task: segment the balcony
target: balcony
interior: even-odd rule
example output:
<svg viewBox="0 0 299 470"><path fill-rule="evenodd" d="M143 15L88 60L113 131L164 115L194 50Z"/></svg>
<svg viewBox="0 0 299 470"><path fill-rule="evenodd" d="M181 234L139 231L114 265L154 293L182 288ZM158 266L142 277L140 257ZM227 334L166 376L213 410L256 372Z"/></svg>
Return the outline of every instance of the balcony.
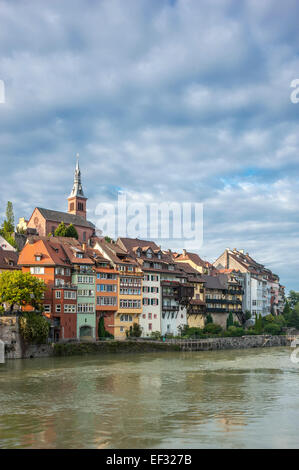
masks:
<svg viewBox="0 0 299 470"><path fill-rule="evenodd" d="M206 311L207 313L211 312L216 313L228 313L229 311L229 309L225 308L221 308L217 307L213 308L209 307L206 307Z"/></svg>
<svg viewBox="0 0 299 470"><path fill-rule="evenodd" d="M162 305L162 310L167 311L179 311L179 306L169 305Z"/></svg>

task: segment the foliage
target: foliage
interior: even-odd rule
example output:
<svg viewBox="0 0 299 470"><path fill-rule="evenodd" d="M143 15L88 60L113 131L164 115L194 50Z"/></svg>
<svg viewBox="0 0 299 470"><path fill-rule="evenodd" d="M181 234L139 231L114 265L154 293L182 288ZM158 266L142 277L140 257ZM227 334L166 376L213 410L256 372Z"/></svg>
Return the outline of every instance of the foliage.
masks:
<svg viewBox="0 0 299 470"><path fill-rule="evenodd" d="M237 337L242 336L246 333L245 332L243 328L232 325L233 326L229 326L229 327L225 333L225 336L233 337Z"/></svg>
<svg viewBox="0 0 299 470"><path fill-rule="evenodd" d="M249 310L246 310L245 313L245 319L246 321L250 319L251 318L251 314Z"/></svg>
<svg viewBox="0 0 299 470"><path fill-rule="evenodd" d="M195 338L202 337L203 333L203 330L201 328L195 327L190 327L192 328L187 327L184 337L185 335L188 338Z"/></svg>
<svg viewBox="0 0 299 470"><path fill-rule="evenodd" d="M208 314L206 317L206 325L212 323L213 323L213 319L211 315L212 314Z"/></svg>
<svg viewBox="0 0 299 470"><path fill-rule="evenodd" d="M131 325L129 330L126 330L126 336L129 337L140 337L142 333L142 330L139 324L134 322L133 327Z"/></svg>
<svg viewBox="0 0 299 470"><path fill-rule="evenodd" d="M73 224L71 224L66 228L66 232L65 236L68 237L69 237L73 238L78 239L78 233L76 229Z"/></svg>
<svg viewBox="0 0 299 470"><path fill-rule="evenodd" d="M104 338L105 336L106 331L105 329L104 322L104 318L105 317L101 316L98 323L98 337L100 338Z"/></svg>
<svg viewBox="0 0 299 470"><path fill-rule="evenodd" d="M257 315L256 314L255 329L255 330L257 334L261 334L263 330L263 323L261 314Z"/></svg>
<svg viewBox="0 0 299 470"><path fill-rule="evenodd" d="M62 221L56 229L54 233L55 237L56 236L66 237L66 233L67 229L63 221Z"/></svg>
<svg viewBox="0 0 299 470"><path fill-rule="evenodd" d="M104 317L102 316L101 316L98 323L98 338L114 338L114 335L113 335L105 329L104 321Z"/></svg>
<svg viewBox="0 0 299 470"><path fill-rule="evenodd" d="M233 325L233 316L232 312L229 312L229 314L226 321L226 327L227 329L231 326Z"/></svg>
<svg viewBox="0 0 299 470"><path fill-rule="evenodd" d="M288 316L287 321L287 326L297 328L295 329L299 329L299 303L297 303L295 307Z"/></svg>
<svg viewBox="0 0 299 470"><path fill-rule="evenodd" d="M0 235L11 245L15 248L17 247L16 243L13 237L12 236L13 233L15 228L14 223L14 218L13 207L12 203L9 201L7 202L6 215L6 219L3 221L2 226L0 230Z"/></svg>
<svg viewBox="0 0 299 470"><path fill-rule="evenodd" d="M155 340L160 340L161 338L161 333L158 331L152 331L150 337Z"/></svg>
<svg viewBox="0 0 299 470"><path fill-rule="evenodd" d="M273 335L278 335L281 333L282 329L281 325L280 325L276 323L271 322L267 324L266 324L264 328L264 332Z"/></svg>
<svg viewBox="0 0 299 470"><path fill-rule="evenodd" d="M104 239L107 243L114 243L114 240L108 236L105 236Z"/></svg>
<svg viewBox="0 0 299 470"><path fill-rule="evenodd" d="M217 324L212 323L208 323L203 329L203 333L206 334L206 333L211 334L218 334L222 332L223 330L221 326Z"/></svg>
<svg viewBox="0 0 299 470"><path fill-rule="evenodd" d="M20 271L4 271L0 276L0 304L4 303L10 305L10 311L12 311L15 305L23 306L28 305L32 306L34 309L42 311L43 307L42 296L46 289L45 282L28 273L24 273Z"/></svg>
<svg viewBox="0 0 299 470"><path fill-rule="evenodd" d="M283 315L287 318L291 312L291 309L290 304L288 300L286 300L283 312Z"/></svg>
<svg viewBox="0 0 299 470"><path fill-rule="evenodd" d="M297 292L293 290L292 289L289 293L288 300L289 305L291 309L294 309L297 303L299 303L299 292Z"/></svg>
<svg viewBox="0 0 299 470"><path fill-rule="evenodd" d="M50 326L49 322L40 314L35 312L27 312L22 315L19 319L19 324L21 336L22 336L26 343L34 343L41 344L45 343L47 339L49 334Z"/></svg>

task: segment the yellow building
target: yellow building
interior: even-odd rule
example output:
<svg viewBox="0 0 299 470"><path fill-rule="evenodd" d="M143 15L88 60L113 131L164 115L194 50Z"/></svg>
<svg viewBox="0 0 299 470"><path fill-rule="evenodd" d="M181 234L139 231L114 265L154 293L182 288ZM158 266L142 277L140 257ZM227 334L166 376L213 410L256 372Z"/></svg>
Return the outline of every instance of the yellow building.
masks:
<svg viewBox="0 0 299 470"><path fill-rule="evenodd" d="M208 272L207 263L204 261L195 253L188 252L184 249L182 254L176 254L173 256L175 262L184 263L188 264L194 269L198 272L202 274L208 274Z"/></svg>
<svg viewBox="0 0 299 470"><path fill-rule="evenodd" d="M126 333L135 323L139 324L139 317L142 312L142 287L143 273L137 262L133 258L129 256L127 252L115 243L111 243L99 238L95 238L93 244L92 248L99 251L103 257L109 260L114 268L118 271L118 285L117 290L118 294L117 305L117 310L114 315L114 335L115 339L126 339Z"/></svg>

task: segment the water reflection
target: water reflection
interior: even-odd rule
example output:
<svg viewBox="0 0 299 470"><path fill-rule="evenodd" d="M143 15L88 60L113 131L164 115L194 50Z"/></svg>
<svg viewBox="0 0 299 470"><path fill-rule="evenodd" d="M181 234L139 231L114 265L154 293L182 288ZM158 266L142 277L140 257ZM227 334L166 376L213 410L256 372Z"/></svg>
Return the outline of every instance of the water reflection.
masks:
<svg viewBox="0 0 299 470"><path fill-rule="evenodd" d="M259 350L188 353L113 355L103 355L92 357L38 359L23 361L11 361L0 367L0 448L86 448L241 447L297 447L296 440L299 404L296 392L299 382L298 369L289 360L289 350L277 348Z"/></svg>

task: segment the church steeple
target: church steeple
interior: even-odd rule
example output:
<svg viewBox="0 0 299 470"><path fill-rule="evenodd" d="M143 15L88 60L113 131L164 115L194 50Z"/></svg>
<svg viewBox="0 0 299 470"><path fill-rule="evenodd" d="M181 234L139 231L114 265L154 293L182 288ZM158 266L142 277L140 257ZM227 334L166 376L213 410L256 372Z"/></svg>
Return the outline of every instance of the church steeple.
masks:
<svg viewBox="0 0 299 470"><path fill-rule="evenodd" d="M70 195L68 198L68 212L75 215L78 215L86 219L86 203L87 199L84 194L81 182L81 173L79 163L79 154L76 155L77 160L75 170L73 187Z"/></svg>

